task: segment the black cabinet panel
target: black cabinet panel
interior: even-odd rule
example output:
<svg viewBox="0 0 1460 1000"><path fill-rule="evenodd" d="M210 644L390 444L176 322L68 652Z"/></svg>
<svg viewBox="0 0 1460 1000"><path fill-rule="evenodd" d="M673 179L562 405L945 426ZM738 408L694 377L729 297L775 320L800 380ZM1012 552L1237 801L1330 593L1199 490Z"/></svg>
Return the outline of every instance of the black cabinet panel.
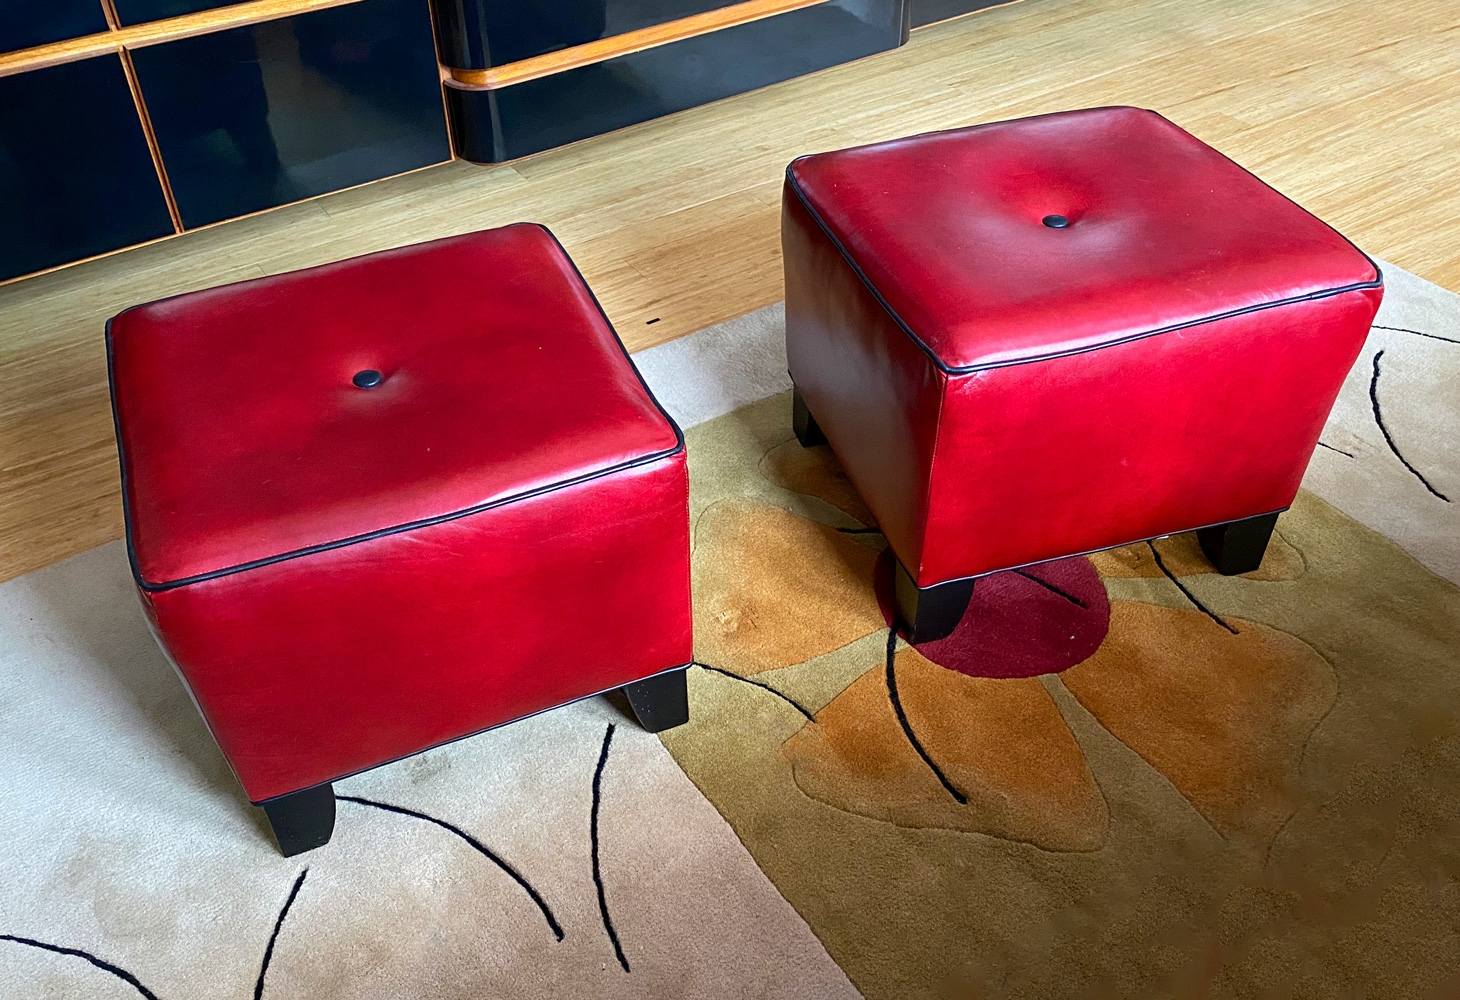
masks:
<svg viewBox="0 0 1460 1000"><path fill-rule="evenodd" d="M243 0L113 0L118 19L123 26L149 22L232 5Z"/></svg>
<svg viewBox="0 0 1460 1000"><path fill-rule="evenodd" d="M1008 2L1008 0L908 0L912 10L912 27L919 27Z"/></svg>
<svg viewBox="0 0 1460 1000"><path fill-rule="evenodd" d="M427 0L364 0L358 3L138 49L132 57L185 228L211 223L443 161L450 156Z"/></svg>
<svg viewBox="0 0 1460 1000"><path fill-rule="evenodd" d="M7 52L106 31L107 26L100 0L0 0L0 52Z"/></svg>
<svg viewBox="0 0 1460 1000"><path fill-rule="evenodd" d="M118 55L109 55L0 78L0 281L173 233L172 221Z"/></svg>
<svg viewBox="0 0 1460 1000"><path fill-rule="evenodd" d="M513 0L438 0L436 8L443 63L457 68L478 69L496 66L564 48L724 7L737 0Z"/></svg>
<svg viewBox="0 0 1460 1000"><path fill-rule="evenodd" d="M481 163L511 159L795 77L900 45L904 38L902 0L835 0L538 79L487 91L448 86L461 156Z"/></svg>

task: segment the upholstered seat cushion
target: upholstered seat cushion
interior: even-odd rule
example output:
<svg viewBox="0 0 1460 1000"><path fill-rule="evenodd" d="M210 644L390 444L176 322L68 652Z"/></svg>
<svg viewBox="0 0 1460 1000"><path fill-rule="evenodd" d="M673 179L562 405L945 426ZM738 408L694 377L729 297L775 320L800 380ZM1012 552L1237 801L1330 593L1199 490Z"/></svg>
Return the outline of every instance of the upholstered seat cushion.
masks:
<svg viewBox="0 0 1460 1000"><path fill-rule="evenodd" d="M520 224L164 300L128 310L111 322L108 335L130 554L146 611L244 788L255 802L283 796L533 713L684 665L692 658L689 605L687 475L681 434L651 396L567 254L542 227Z"/></svg>
<svg viewBox="0 0 1460 1000"><path fill-rule="evenodd" d="M788 366L801 398L847 470L912 581L921 588L1161 535L1272 514L1290 505L1337 391L1363 343L1382 294L1382 277L1371 261L1338 233L1216 151L1150 110L1104 107L937 133L801 158L788 168L783 201Z"/></svg>
<svg viewBox="0 0 1460 1000"><path fill-rule="evenodd" d="M1375 266L1338 233L1220 153L1149 110L1118 107L1050 115L919 136L802 158L789 166L789 183L901 322L947 370L964 371L1071 353L1237 313L1377 282Z"/></svg>
<svg viewBox="0 0 1460 1000"><path fill-rule="evenodd" d="M679 446L676 431L653 403L572 262L545 228L522 224L380 253L363 258L177 297L126 310L110 323L110 338L131 545L140 579L146 587L161 587L485 508L525 494L668 454ZM352 381L362 371L380 372L380 384L362 389Z"/></svg>

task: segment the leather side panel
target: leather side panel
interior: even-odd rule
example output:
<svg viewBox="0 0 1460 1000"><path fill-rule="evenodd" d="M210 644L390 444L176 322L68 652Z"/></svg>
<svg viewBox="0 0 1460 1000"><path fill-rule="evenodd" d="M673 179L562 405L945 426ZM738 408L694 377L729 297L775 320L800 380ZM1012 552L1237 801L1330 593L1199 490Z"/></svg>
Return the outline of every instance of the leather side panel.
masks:
<svg viewBox="0 0 1460 1000"><path fill-rule="evenodd" d="M782 242L785 262L787 355L790 373L829 442L899 558L909 567L917 566L922 554L925 509L945 376L878 303L801 202L789 184L783 191Z"/></svg>
<svg viewBox="0 0 1460 1000"><path fill-rule="evenodd" d="M1255 312L1154 337L1060 358L951 377L933 478L930 519L918 579L922 586L1278 510L1290 505L1343 380L1360 352L1383 293L1378 287Z"/></svg>
<svg viewBox="0 0 1460 1000"><path fill-rule="evenodd" d="M363 769L691 661L686 463L681 454L476 514L146 596L157 628L249 797L256 802Z"/></svg>

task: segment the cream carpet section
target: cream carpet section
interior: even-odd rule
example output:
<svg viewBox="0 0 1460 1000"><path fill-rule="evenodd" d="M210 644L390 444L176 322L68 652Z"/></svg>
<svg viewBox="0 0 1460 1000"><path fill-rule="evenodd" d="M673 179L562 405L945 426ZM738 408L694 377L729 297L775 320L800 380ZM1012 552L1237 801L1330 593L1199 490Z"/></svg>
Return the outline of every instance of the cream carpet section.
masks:
<svg viewBox="0 0 1460 1000"><path fill-rule="evenodd" d="M528 892L463 838L429 821L341 800L333 842L292 860L279 857L257 811L248 806L186 694L145 629L119 542L0 585L0 886L0 933L88 953L136 978L139 988L79 957L0 940L0 995L8 1000L137 998L200 1000L254 997L265 953L291 888L307 869L275 941L261 996L269 999L373 997L492 998L589 997L855 998L856 991L659 742L607 699L593 699L337 783L337 793L424 812L476 838L534 887L564 933L561 942ZM621 968L599 912L589 837L595 770L609 725L615 726L600 786L599 851L606 904L630 971Z"/></svg>
<svg viewBox="0 0 1460 1000"><path fill-rule="evenodd" d="M784 303L776 303L738 318L633 354L633 359L661 403L684 429L723 415L748 404L792 388L786 368L784 321Z"/></svg>
<svg viewBox="0 0 1460 1000"><path fill-rule="evenodd" d="M1460 296L1385 263L1386 295L1365 349L1345 383L1303 485L1365 525L1389 537L1437 574L1460 584Z"/></svg>

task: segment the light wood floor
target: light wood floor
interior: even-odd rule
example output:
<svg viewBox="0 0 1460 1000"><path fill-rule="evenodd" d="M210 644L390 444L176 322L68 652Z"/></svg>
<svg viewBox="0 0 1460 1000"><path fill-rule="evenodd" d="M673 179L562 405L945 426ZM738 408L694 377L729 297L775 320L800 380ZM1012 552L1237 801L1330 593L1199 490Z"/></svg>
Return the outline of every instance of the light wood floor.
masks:
<svg viewBox="0 0 1460 1000"><path fill-rule="evenodd" d="M631 349L648 346L769 304L781 297L777 198L783 168L794 155L923 131L1062 109L1120 103L1154 108L1229 154L1343 230L1365 249L1443 285L1460 289L1460 6L1455 0L1406 0L1401 6L1362 0L1028 0L920 31L900 50L501 167L452 164L292 207L0 288L0 578L12 577L120 536L121 518L101 337L105 319L128 305L192 289L311 265L382 248L522 220L548 223L577 260Z"/></svg>

